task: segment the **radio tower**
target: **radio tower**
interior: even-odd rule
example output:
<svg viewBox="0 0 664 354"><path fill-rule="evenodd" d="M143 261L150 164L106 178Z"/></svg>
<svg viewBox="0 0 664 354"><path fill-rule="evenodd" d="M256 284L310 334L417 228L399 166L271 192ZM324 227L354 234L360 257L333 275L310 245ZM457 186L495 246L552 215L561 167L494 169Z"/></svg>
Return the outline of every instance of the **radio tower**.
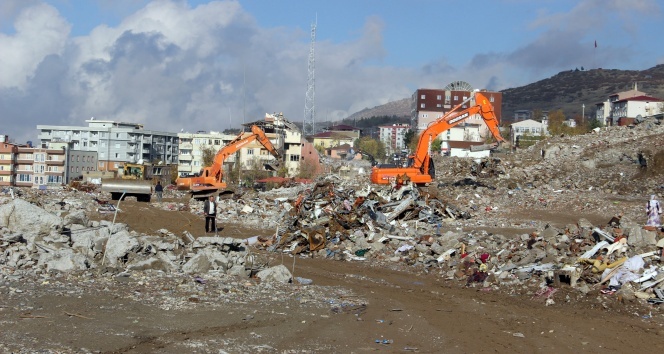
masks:
<svg viewBox="0 0 664 354"><path fill-rule="evenodd" d="M311 40L308 64L308 78L307 89L305 97L303 128L303 136L315 135L315 37L317 18L315 22L311 24Z"/></svg>

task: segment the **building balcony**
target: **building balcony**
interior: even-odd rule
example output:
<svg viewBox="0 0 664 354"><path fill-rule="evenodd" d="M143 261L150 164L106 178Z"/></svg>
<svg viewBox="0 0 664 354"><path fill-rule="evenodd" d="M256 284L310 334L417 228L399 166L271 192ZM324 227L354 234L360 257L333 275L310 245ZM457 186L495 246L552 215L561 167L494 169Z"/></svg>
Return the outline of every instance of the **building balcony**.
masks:
<svg viewBox="0 0 664 354"><path fill-rule="evenodd" d="M64 175L64 171L46 171L45 174L48 175Z"/></svg>
<svg viewBox="0 0 664 354"><path fill-rule="evenodd" d="M193 158L193 156L189 154L182 154L178 155L178 160L183 161L191 161Z"/></svg>
<svg viewBox="0 0 664 354"><path fill-rule="evenodd" d="M193 144L191 143L181 143L180 145L179 143L179 148L182 149L193 149Z"/></svg>
<svg viewBox="0 0 664 354"><path fill-rule="evenodd" d="M50 165L63 166L65 161L63 160L47 160L45 161L47 165Z"/></svg>
<svg viewBox="0 0 664 354"><path fill-rule="evenodd" d="M191 172L192 170L192 166L190 165L178 165L178 172Z"/></svg>
<svg viewBox="0 0 664 354"><path fill-rule="evenodd" d="M0 175L11 175L15 173L11 170L0 170Z"/></svg>

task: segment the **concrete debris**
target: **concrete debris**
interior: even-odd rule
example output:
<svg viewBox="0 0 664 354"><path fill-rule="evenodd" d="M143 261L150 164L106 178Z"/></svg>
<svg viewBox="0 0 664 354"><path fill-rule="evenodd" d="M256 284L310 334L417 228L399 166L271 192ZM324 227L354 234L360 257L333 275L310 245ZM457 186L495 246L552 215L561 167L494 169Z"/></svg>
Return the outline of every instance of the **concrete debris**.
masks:
<svg viewBox="0 0 664 354"><path fill-rule="evenodd" d="M97 269L114 275L129 271L157 271L202 276L209 272L245 278L256 276L264 283L293 283L291 272L283 265L270 268L254 259L253 251L378 264L388 267L412 267L470 287L511 292L526 287L535 300L554 307L563 302L555 291L566 286L581 296L596 296L600 288L609 295L621 291L622 299L652 299L663 289L664 269L661 259L664 235L662 228L644 228L644 206L649 194L664 195L664 127L658 120L648 119L635 126L602 128L588 135L551 137L523 150L502 154L478 161L436 156L436 182L425 187L412 185L371 185L367 176L371 166L362 166L355 160L343 174L325 174L310 184L297 184L266 191L246 191L218 201L217 225L239 225L247 229L270 230L269 235L246 238L177 236L162 228L153 235L138 234L120 223L90 221L89 213L117 212L105 195L89 187L50 194L25 190L0 195L0 265L22 271L69 272ZM202 215L203 203L192 198L188 203L156 202L150 205L166 210ZM585 215L566 225L560 222L560 215Z"/></svg>
<svg viewBox="0 0 664 354"><path fill-rule="evenodd" d="M262 269L264 265L254 262L245 268L247 251L241 240L228 237L196 237L188 233L179 238L165 229L157 230L155 235L139 234L130 230L125 224L106 221L91 221L88 213L102 213L111 208L99 208L105 203L89 189L85 195L72 190L56 191L46 191L22 190L14 195L0 196L0 266L22 271L67 273L98 269L104 273L117 274L127 271L146 271L179 272L187 274L204 274L211 271L227 273L246 278ZM162 203L169 210L188 210L188 206L171 208L172 203Z"/></svg>

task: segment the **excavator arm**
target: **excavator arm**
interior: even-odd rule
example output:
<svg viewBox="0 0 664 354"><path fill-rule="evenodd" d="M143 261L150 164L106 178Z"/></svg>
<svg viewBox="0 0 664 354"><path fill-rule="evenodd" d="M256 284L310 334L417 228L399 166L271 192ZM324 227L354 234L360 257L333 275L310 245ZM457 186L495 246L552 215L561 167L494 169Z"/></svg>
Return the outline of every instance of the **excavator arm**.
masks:
<svg viewBox="0 0 664 354"><path fill-rule="evenodd" d="M416 149L412 157L413 159L412 164L408 167L390 167L386 168L374 167L371 174L371 182L379 184L388 184L390 181L398 176L405 177L415 183L422 184L431 182L433 173L431 166L431 160L430 149L432 141L439 135L444 132L461 123L468 118L478 113L483 119L496 141L500 143L506 141L501 135L499 129L499 123L489 99L480 92L474 92L475 105L463 110L458 110L471 99L469 99L458 105L442 117L431 123L428 126L420 135Z"/></svg>
<svg viewBox="0 0 664 354"><path fill-rule="evenodd" d="M222 189L226 187L226 183L223 182L223 162L230 156L236 153L242 148L248 144L256 140L263 146L279 161L281 157L278 151L261 128L255 125L251 127L252 134L244 137L242 132L233 140L219 150L215 156L212 165L204 168L198 177L182 177L177 179L177 187L182 190L203 191L207 192Z"/></svg>

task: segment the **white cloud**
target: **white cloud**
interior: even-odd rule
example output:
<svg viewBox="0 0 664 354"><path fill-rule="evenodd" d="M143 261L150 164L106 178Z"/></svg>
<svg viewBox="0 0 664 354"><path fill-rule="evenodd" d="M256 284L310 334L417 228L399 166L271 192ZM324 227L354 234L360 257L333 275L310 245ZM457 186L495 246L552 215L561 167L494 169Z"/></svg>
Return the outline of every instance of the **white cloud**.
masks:
<svg viewBox="0 0 664 354"><path fill-rule="evenodd" d="M135 10L125 15L117 25L100 25L84 36L69 37L70 26L53 7L41 4L20 8L18 0L10 2L11 6L0 6L0 16L14 18L15 33L0 35L0 112L15 119L2 128L19 140L35 139L37 124L81 125L90 117L143 123L147 129L170 131L219 130L229 127L229 115L233 117L233 126L238 127L246 110L246 122L261 119L266 112L282 112L294 122L303 118L308 71L310 31L281 27L264 29L235 1L214 1L194 7L182 0L121 0L124 4ZM569 69L588 61L592 51L586 48L600 25L616 16L626 25L645 13L656 13L658 8L652 0L638 0L625 10L620 0L586 0L565 13L542 12L530 25L537 34L534 40L510 51L477 53L467 65L453 66L444 58L433 60L420 68L391 67L382 63L387 54L384 44L385 23L378 17L368 18L353 40L337 43L319 38L316 44L316 107L318 119L340 119L358 111L410 96L415 89L442 87L452 81L463 80L478 88L502 89L521 85L550 72ZM625 54L624 47L606 48L617 61ZM108 0L97 0L121 13L124 8ZM605 6L606 10L592 12L593 6Z"/></svg>
<svg viewBox="0 0 664 354"><path fill-rule="evenodd" d="M46 3L22 9L14 23L16 31L13 35L0 34L0 78L0 88L15 87L23 90L41 61L50 54L60 54L64 48L71 26L61 17L56 9Z"/></svg>

